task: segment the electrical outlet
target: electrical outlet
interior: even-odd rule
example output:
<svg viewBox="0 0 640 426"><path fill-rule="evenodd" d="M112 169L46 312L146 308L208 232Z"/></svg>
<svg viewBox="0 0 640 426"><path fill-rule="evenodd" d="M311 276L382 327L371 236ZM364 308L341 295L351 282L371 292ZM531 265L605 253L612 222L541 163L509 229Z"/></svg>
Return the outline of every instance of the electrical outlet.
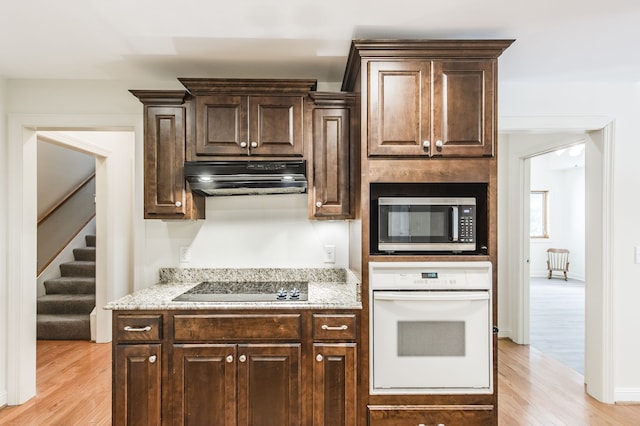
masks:
<svg viewBox="0 0 640 426"><path fill-rule="evenodd" d="M190 247L188 246L183 246L179 248L179 262L182 263L187 263L191 261L191 256Z"/></svg>
<svg viewBox="0 0 640 426"><path fill-rule="evenodd" d="M324 248L324 263L335 263L336 260L335 245L324 245L323 250Z"/></svg>

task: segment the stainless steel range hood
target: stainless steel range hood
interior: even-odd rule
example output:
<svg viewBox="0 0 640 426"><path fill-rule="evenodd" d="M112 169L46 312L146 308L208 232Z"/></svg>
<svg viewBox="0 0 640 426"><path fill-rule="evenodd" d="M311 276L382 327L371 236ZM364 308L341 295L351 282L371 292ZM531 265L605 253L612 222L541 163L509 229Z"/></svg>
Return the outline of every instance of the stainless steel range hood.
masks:
<svg viewBox="0 0 640 426"><path fill-rule="evenodd" d="M190 186L192 192L208 196L233 195L273 194L288 193L305 193L307 188L306 171L306 160L296 161L222 161L200 162L185 162L184 175Z"/></svg>

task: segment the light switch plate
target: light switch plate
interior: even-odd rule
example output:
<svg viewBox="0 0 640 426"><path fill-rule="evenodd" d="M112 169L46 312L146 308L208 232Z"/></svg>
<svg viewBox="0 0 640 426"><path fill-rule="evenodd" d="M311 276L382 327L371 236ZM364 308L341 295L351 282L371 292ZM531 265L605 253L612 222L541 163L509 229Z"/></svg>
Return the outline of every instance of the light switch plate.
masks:
<svg viewBox="0 0 640 426"><path fill-rule="evenodd" d="M336 260L335 245L324 245L323 249L324 253L324 263L335 263Z"/></svg>
<svg viewBox="0 0 640 426"><path fill-rule="evenodd" d="M640 246L635 246L635 262L636 264L640 264Z"/></svg>
<svg viewBox="0 0 640 426"><path fill-rule="evenodd" d="M191 256L190 247L188 246L183 246L179 248L179 262L182 263L187 263L191 261Z"/></svg>

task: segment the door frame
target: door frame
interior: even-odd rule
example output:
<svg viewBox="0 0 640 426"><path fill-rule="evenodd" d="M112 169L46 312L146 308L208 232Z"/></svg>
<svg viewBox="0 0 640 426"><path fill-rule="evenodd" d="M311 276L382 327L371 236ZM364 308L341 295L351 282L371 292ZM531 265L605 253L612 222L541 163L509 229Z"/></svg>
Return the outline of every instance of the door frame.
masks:
<svg viewBox="0 0 640 426"><path fill-rule="evenodd" d="M605 403L614 403L613 364L613 273L612 269L613 247L613 176L614 122L610 117L594 116L577 117L506 117L500 119L500 133L508 144L508 134L544 132L589 134L585 141L586 150L585 183L586 188L585 219L587 230L585 242L586 262L585 279L591 284L585 293L586 301L585 328L585 381L587 393ZM500 287L507 298L507 326L502 337L508 337L520 344L528 344L529 318L528 252L528 228L524 187L530 176L525 177L529 158L534 155L555 149L554 145L518 146L510 144L504 152L507 158L499 160L503 170L498 177L507 180L502 182L504 193L509 193L509 215L500 222L501 234L508 236L500 240L499 257L499 282L510 283Z"/></svg>
<svg viewBox="0 0 640 426"><path fill-rule="evenodd" d="M10 114L8 121L8 170L7 177L8 199L12 201L11 208L7 210L8 217L7 238L7 317L11 322L11 327L7 327L7 347L13 348L6 353L7 369L7 404L12 405L22 404L36 395L36 310L37 288L36 282L37 214L37 134L41 131L71 131L75 130L118 131L133 131L135 140L134 163L141 157L143 124L141 115L61 115L39 114ZM84 147L85 152L96 156L97 179L103 182L96 187L97 215L100 215L100 201L105 209L97 225L97 264L102 264L104 269L113 262L114 248L107 244L106 237L115 219L110 220L111 213L120 213L108 211L107 194L114 191L109 185L110 177L114 175L118 164L110 164L111 151L88 142ZM96 305L104 306L107 300L120 296L123 290L111 288L106 277L106 271L97 270ZM97 342L110 342L111 317L108 312L98 312ZM131 226L134 230L133 240L133 254L140 251L135 249L144 239L144 226ZM142 217L139 195L134 192L133 222ZM137 189L141 180L141 172L135 166L134 179ZM133 270L135 263L133 258L130 265ZM123 283L128 287L132 283Z"/></svg>

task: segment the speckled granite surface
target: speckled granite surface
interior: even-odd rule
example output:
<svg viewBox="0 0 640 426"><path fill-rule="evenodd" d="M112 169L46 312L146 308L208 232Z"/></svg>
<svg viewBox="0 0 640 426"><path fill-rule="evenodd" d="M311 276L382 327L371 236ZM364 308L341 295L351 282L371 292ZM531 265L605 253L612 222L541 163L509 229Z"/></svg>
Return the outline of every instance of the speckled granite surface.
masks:
<svg viewBox="0 0 640 426"><path fill-rule="evenodd" d="M331 309L361 309L360 280L353 272L345 269L309 268L282 269L278 268L243 269L161 268L159 276L161 281L157 284L108 303L104 308L110 310L220 309L262 309L266 308ZM248 282L265 281L308 281L308 301L239 302L174 302L173 299L203 281L244 281Z"/></svg>

